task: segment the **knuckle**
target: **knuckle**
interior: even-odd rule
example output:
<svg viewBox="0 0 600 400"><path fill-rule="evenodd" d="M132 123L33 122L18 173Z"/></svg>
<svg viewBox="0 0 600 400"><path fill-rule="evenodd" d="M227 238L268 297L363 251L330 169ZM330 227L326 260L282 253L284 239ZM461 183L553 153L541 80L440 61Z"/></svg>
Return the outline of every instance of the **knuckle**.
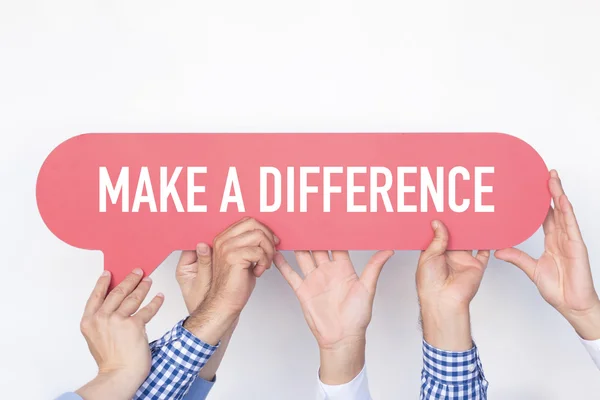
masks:
<svg viewBox="0 0 600 400"><path fill-rule="evenodd" d="M92 322L89 318L85 317L81 320L80 325L80 331L84 334L86 334L92 327Z"/></svg>
<svg viewBox="0 0 600 400"><path fill-rule="evenodd" d="M112 313L108 318L108 320L109 324L113 324L121 321L122 320L121 316L116 313Z"/></svg>
<svg viewBox="0 0 600 400"><path fill-rule="evenodd" d="M102 300L103 299L103 295L101 291L100 290L96 290L92 295L92 298L96 301Z"/></svg>
<svg viewBox="0 0 600 400"><path fill-rule="evenodd" d="M238 258L238 256L236 252L226 252L224 258L227 263L228 263L232 264L236 262Z"/></svg>
<svg viewBox="0 0 600 400"><path fill-rule="evenodd" d="M141 303L143 300L143 299L140 294L136 293L131 293L133 294L129 295L127 300L133 302L137 303Z"/></svg>
<svg viewBox="0 0 600 400"><path fill-rule="evenodd" d="M265 250L261 247L257 247L253 249L253 252L256 258L260 260L263 259L267 258L267 254Z"/></svg>
<svg viewBox="0 0 600 400"><path fill-rule="evenodd" d="M97 324L101 324L107 321L110 315L110 314L102 310L101 310L94 314L93 319L94 320L90 321L90 326Z"/></svg>
<svg viewBox="0 0 600 400"><path fill-rule="evenodd" d="M259 228L257 228L253 230L253 233L257 236L258 236L263 239L270 241L270 239L266 233L265 232L265 231Z"/></svg>
<svg viewBox="0 0 600 400"><path fill-rule="evenodd" d="M119 296L123 296L126 294L125 291L122 286L119 285L113 289L111 293L114 295Z"/></svg>

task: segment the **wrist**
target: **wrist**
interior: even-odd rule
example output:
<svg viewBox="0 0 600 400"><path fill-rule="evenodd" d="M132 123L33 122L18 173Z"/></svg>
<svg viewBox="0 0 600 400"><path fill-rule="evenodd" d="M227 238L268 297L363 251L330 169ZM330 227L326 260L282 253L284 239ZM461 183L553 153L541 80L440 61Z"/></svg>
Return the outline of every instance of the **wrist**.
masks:
<svg viewBox="0 0 600 400"><path fill-rule="evenodd" d="M455 352L466 351L473 347L470 324L470 314L468 305L454 305L450 306L437 302L430 303L426 302L421 302L421 320L424 340L432 346L442 350Z"/></svg>
<svg viewBox="0 0 600 400"><path fill-rule="evenodd" d="M216 346L224 335L229 331L239 317L240 313L234 310L229 309L220 305L218 299L209 297L196 309L184 323L183 327L195 336L206 343L211 345Z"/></svg>
<svg viewBox="0 0 600 400"><path fill-rule="evenodd" d="M133 374L129 374L121 370L115 370L107 372L101 370L94 379L75 392L81 397L86 400L104 399L109 398L117 400L123 399L124 400L132 398L142 382L137 379L133 379Z"/></svg>
<svg viewBox="0 0 600 400"><path fill-rule="evenodd" d="M366 338L363 336L345 339L338 342L334 345L320 347L320 363L319 378L324 384L331 385L340 385L345 384L353 380L362 370L365 364L365 360Z"/></svg>
<svg viewBox="0 0 600 400"><path fill-rule="evenodd" d="M585 340L596 340L600 339L600 302L597 302L592 308L582 311L576 310L572 310L562 313L580 337Z"/></svg>

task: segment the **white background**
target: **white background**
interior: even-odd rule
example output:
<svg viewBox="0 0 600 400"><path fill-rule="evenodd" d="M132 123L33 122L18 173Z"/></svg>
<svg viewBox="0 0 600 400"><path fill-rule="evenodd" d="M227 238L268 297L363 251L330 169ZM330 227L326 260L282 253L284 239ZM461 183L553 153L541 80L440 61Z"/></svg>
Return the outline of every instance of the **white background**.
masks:
<svg viewBox="0 0 600 400"><path fill-rule="evenodd" d="M600 3L596 0L413 1L383 0L234 1L0 0L0 238L2 245L0 305L0 397L7 399L48 399L81 385L95 374L95 366L77 326L84 302L102 268L102 253L71 248L53 236L40 219L35 202L35 179L42 162L54 147L71 136L86 132L172 132L503 131L518 136L537 148L549 166L559 169L579 217L589 247L596 280L600 285L600 233L597 206L600 195L597 139L600 132ZM562 400L599 398L600 375L569 326L541 299L528 279L515 267L493 260L472 307L473 329L490 386L490 399ZM211 399L275 399L304 400L312 398L319 354L292 292L274 268L261 279L245 311L221 369ZM396 253L382 273L368 338L368 365L372 396L378 400L418 398L421 356L414 274L417 252ZM154 292L164 291L167 303L149 327L150 337L156 338L185 314L174 277L175 253L154 273ZM522 246L537 256L542 250L540 232ZM360 271L369 254L353 253L353 258Z"/></svg>

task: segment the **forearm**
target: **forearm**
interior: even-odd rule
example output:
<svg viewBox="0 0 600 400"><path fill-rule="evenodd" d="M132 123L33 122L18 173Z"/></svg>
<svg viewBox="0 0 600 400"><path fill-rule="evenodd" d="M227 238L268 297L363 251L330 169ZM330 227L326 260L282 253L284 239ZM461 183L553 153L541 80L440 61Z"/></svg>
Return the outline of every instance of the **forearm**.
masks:
<svg viewBox="0 0 600 400"><path fill-rule="evenodd" d="M487 391L488 383L485 379L478 352L472 340L470 322L470 316L468 306L462 307L449 307L445 305L421 302L421 316L424 340L423 345L423 364L421 393L420 398L423 400L445 398L459 392L464 394L465 398L483 400L487 398Z"/></svg>
<svg viewBox="0 0 600 400"><path fill-rule="evenodd" d="M131 399L135 393L140 383L135 383L132 385L130 380L125 377L121 377L114 375L109 375L99 374L98 376L78 390L75 393L85 400L100 400L104 399L125 400Z"/></svg>
<svg viewBox="0 0 600 400"><path fill-rule="evenodd" d="M582 342L595 364L600 370L600 306L597 306L585 312L576 312L562 313L569 322L580 337Z"/></svg>
<svg viewBox="0 0 600 400"><path fill-rule="evenodd" d="M219 347L215 353L211 357L205 366L200 370L199 377L206 381L211 382L215 379L216 373L221 363L226 351L234 331L237 324L237 320L225 334L222 338L220 342Z"/></svg>
<svg viewBox="0 0 600 400"><path fill-rule="evenodd" d="M596 340L600 339L600 303L589 310L583 311L575 311L561 312L572 326L580 337L585 340Z"/></svg>
<svg viewBox="0 0 600 400"><path fill-rule="evenodd" d="M347 383L351 381L363 370L365 363L365 354L366 340L364 336L363 337L353 338L347 341L341 342L333 347L325 349L320 349L320 369L319 375L321 382L327 385L339 385Z"/></svg>
<svg viewBox="0 0 600 400"><path fill-rule="evenodd" d="M365 336L338 343L336 346L320 350L320 364L317 395L317 400L371 400L365 363Z"/></svg>
<svg viewBox="0 0 600 400"><path fill-rule="evenodd" d="M216 346L225 336L239 318L240 312L221 308L220 302L218 298L207 298L190 316L185 322L184 327L198 338L207 343Z"/></svg>
<svg viewBox="0 0 600 400"><path fill-rule="evenodd" d="M134 400L141 399L149 399L180 398L187 392L202 368L218 348L199 338L192 332L184 328L183 320L158 340L151 343L152 363L150 374L135 393Z"/></svg>
<svg viewBox="0 0 600 400"><path fill-rule="evenodd" d="M443 305L438 302L425 302L421 301L421 321L424 340L428 343L437 348L449 351L465 351L473 348L473 342L471 334L470 318L470 314L468 306L460 307L451 307Z"/></svg>

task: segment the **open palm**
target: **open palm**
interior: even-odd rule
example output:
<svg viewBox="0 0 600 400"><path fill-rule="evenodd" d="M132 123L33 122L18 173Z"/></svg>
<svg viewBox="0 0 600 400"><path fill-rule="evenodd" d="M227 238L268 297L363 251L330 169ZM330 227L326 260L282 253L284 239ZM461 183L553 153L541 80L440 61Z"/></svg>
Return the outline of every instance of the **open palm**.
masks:
<svg viewBox="0 0 600 400"><path fill-rule="evenodd" d="M393 255L393 251L382 251L377 253L371 258L360 277L356 273L347 251L332 251L331 258L328 251L313 251L311 256L310 251L296 251L296 258L304 276L304 280L291 267L280 253L275 254L274 263L295 292L300 302L306 320L321 349L333 348L342 341L357 337L363 337L371 318L373 301L378 277L385 262Z"/></svg>
<svg viewBox="0 0 600 400"><path fill-rule="evenodd" d="M545 250L541 257L536 260L524 252L515 248L499 250L494 255L499 259L510 262L525 272L530 279L534 282L545 300L568 318L572 314L581 314L600 307L600 303L593 284L588 254L574 212L572 205L565 194L560 180L556 171L551 171L549 185L553 200L554 208L550 207L548 214L543 225L545 236Z"/></svg>

